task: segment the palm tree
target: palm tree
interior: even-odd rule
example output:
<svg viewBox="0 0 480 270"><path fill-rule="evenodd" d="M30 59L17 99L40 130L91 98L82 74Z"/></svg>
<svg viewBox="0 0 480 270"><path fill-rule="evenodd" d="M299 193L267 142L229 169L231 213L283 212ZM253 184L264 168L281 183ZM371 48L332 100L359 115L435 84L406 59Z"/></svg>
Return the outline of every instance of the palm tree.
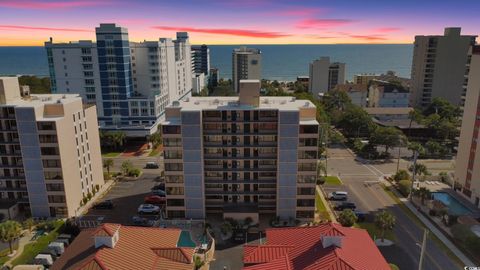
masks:
<svg viewBox="0 0 480 270"><path fill-rule="evenodd" d="M392 230L395 224L395 217L391 213L384 210L375 215L375 224L377 227L381 232L381 241L384 242L386 230Z"/></svg>
<svg viewBox="0 0 480 270"><path fill-rule="evenodd" d="M423 175L425 176L431 174L428 171L427 167L423 164L421 163L417 163L414 165L412 165L408 168L410 172L414 172L415 176L419 176Z"/></svg>
<svg viewBox="0 0 480 270"><path fill-rule="evenodd" d="M152 145L153 149L154 149L161 145L162 143L162 136L160 132L157 132L149 136L148 141L153 144Z"/></svg>
<svg viewBox="0 0 480 270"><path fill-rule="evenodd" d="M9 244L10 253L13 253L13 248L12 243L21 236L22 230L21 224L16 221L10 220L8 220L0 224L0 240L4 242L8 242Z"/></svg>
<svg viewBox="0 0 480 270"><path fill-rule="evenodd" d="M103 166L104 167L108 170L107 171L108 175L110 176L110 168L113 167L114 164L114 160L112 159L104 159Z"/></svg>
<svg viewBox="0 0 480 270"><path fill-rule="evenodd" d="M421 200L421 204L424 205L425 203L425 199L430 198L431 194L430 190L424 187L420 187L415 193L415 195L419 197Z"/></svg>

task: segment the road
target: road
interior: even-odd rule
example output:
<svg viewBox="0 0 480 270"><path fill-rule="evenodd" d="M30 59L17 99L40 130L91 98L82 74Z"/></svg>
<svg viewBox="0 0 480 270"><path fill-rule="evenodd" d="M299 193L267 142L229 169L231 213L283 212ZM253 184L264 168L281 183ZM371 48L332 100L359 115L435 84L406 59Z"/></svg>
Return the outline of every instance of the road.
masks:
<svg viewBox="0 0 480 270"><path fill-rule="evenodd" d="M361 211L374 212L385 209L391 212L395 215L397 221L394 230L396 237L396 242L394 246L381 249L388 261L396 264L402 269L417 269L420 255L420 249L417 244L421 243L423 235L423 227L419 225L409 218L390 196L385 192L379 184L374 184L366 185L364 181L377 181L385 174L391 174L395 173L397 165L395 161L388 164L365 164L356 160L352 154L344 148L333 148L328 150L329 154L328 167L328 173L331 175L339 175L344 185L343 189L349 192L350 200L356 203ZM426 256L423 269L427 270L454 269L463 269L463 267L456 264L430 237L427 241ZM402 161L400 165L400 169L408 167L408 162Z"/></svg>

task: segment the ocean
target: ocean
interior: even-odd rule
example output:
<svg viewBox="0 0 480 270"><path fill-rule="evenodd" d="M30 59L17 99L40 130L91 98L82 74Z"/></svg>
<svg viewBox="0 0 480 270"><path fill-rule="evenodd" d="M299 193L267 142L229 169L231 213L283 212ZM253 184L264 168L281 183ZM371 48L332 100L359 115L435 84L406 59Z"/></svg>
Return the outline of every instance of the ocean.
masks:
<svg viewBox="0 0 480 270"><path fill-rule="evenodd" d="M410 77L413 49L413 45L405 44L373 45L348 45L245 45L260 49L262 53L262 77L266 79L284 81L294 81L297 76L308 75L308 66L311 61L322 56L329 56L332 61L346 62L346 68L347 80L352 80L354 74L363 73L384 73L388 70L393 70L401 77ZM0 75L6 75L25 74L41 76L48 76L48 69L46 53L44 47L0 47ZM231 53L234 47L238 49L239 45L211 45L210 50L211 67L219 68L220 78L231 78Z"/></svg>

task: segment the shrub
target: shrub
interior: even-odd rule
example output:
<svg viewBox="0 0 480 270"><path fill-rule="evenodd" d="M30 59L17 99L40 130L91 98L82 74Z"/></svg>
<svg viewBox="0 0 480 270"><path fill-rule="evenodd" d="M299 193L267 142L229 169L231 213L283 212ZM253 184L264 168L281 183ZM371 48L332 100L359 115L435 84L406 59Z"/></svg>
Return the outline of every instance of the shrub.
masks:
<svg viewBox="0 0 480 270"><path fill-rule="evenodd" d="M140 169L136 168L133 168L128 171L128 176L135 177L136 177L140 176L141 172Z"/></svg>
<svg viewBox="0 0 480 270"><path fill-rule="evenodd" d="M96 187L95 188L97 192L99 191L100 187L98 184L94 186Z"/></svg>
<svg viewBox="0 0 480 270"><path fill-rule="evenodd" d="M325 177L321 176L320 175L317 179L316 184L319 185L323 185L325 183L326 179Z"/></svg>
<svg viewBox="0 0 480 270"><path fill-rule="evenodd" d="M88 202L88 198L86 197L85 196L82 200L84 205Z"/></svg>
<svg viewBox="0 0 480 270"><path fill-rule="evenodd" d="M92 196L92 194L93 193L89 192L87 194L87 199L88 201L91 200Z"/></svg>
<svg viewBox="0 0 480 270"><path fill-rule="evenodd" d="M357 217L354 212L350 209L344 209L340 214L338 220L342 226L347 227L352 227L357 220Z"/></svg>
<svg viewBox="0 0 480 270"><path fill-rule="evenodd" d="M398 182L398 187L399 191L402 195L406 197L410 194L411 190L412 181L408 180L402 180Z"/></svg>
<svg viewBox="0 0 480 270"><path fill-rule="evenodd" d="M471 236L476 237L476 236L470 229L468 225L462 224L456 224L451 227L451 232L454 238L460 240L461 242L465 242L468 238L473 237Z"/></svg>
<svg viewBox="0 0 480 270"><path fill-rule="evenodd" d="M106 180L110 180L111 178L111 174L110 174L107 172L103 172L104 179Z"/></svg>
<svg viewBox="0 0 480 270"><path fill-rule="evenodd" d="M405 180L410 180L410 176L408 172L405 170L400 170L393 176L394 180L398 181Z"/></svg>

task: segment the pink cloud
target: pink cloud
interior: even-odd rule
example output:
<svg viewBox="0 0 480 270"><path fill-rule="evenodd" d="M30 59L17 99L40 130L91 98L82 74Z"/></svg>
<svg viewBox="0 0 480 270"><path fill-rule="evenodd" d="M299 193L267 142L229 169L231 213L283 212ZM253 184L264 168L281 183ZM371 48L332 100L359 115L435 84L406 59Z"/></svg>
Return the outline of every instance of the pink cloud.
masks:
<svg viewBox="0 0 480 270"><path fill-rule="evenodd" d="M60 28L40 27L27 26L11 25L0 25L0 30L29 30L48 31L56 31L75 32L94 32L91 30L84 29L68 28Z"/></svg>
<svg viewBox="0 0 480 270"><path fill-rule="evenodd" d="M401 29L402 28L392 27L383 27L381 28L377 28L372 30L375 32L384 33L388 33L400 31Z"/></svg>
<svg viewBox="0 0 480 270"><path fill-rule="evenodd" d="M87 7L105 5L110 4L111 0L101 1L80 0L68 1L41 1L35 0L31 1L27 0L26 1L22 0L6 0L4 1L0 1L0 7L12 8L19 9L63 9L70 8Z"/></svg>
<svg viewBox="0 0 480 270"><path fill-rule="evenodd" d="M284 16L294 16L292 17L299 16L310 16L321 13L325 11L325 10L326 9L305 7L291 8L292 7L288 8L276 10L264 12L263 14L269 15Z"/></svg>
<svg viewBox="0 0 480 270"><path fill-rule="evenodd" d="M305 19L300 21L296 24L297 29L298 28L303 28L301 29L310 28L320 28L335 27L344 25L352 23L354 21L347 19Z"/></svg>
<svg viewBox="0 0 480 270"><path fill-rule="evenodd" d="M174 31L178 31L182 32L183 31L187 32L202 33L220 35L225 35L238 36L258 38L277 38L290 36L291 35L279 32L272 32L262 31L243 29L228 29L206 28L180 27L160 26L155 26L151 28L162 30Z"/></svg>
<svg viewBox="0 0 480 270"><path fill-rule="evenodd" d="M351 38L367 40L372 41L387 40L387 38L383 37L380 35L349 35Z"/></svg>
<svg viewBox="0 0 480 270"><path fill-rule="evenodd" d="M251 0L233 1L217 0L213 0L214 4L218 4L229 7L244 8L254 8L267 6L276 3L272 0Z"/></svg>

